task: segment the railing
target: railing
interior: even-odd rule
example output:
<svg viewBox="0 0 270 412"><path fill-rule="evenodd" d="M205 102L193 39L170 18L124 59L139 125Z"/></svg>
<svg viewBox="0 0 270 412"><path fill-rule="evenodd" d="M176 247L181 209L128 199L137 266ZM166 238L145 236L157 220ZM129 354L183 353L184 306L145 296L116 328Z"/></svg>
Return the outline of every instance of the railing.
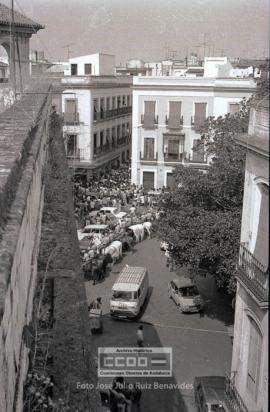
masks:
<svg viewBox="0 0 270 412"><path fill-rule="evenodd" d="M176 162L178 163L183 161L183 154L181 153L177 153L173 154L173 153L164 152L164 162Z"/></svg>
<svg viewBox="0 0 270 412"><path fill-rule="evenodd" d="M129 143L129 135L128 135L121 137L117 139L117 144L120 145L124 145Z"/></svg>
<svg viewBox="0 0 270 412"><path fill-rule="evenodd" d="M79 113L77 112L73 113L63 113L63 117L64 123L68 124L79 123Z"/></svg>
<svg viewBox="0 0 270 412"><path fill-rule="evenodd" d="M225 395L225 399L226 405L230 412L249 412L244 402L238 392L235 386L233 381L227 376L226 375Z"/></svg>
<svg viewBox="0 0 270 412"><path fill-rule="evenodd" d="M203 154L201 159L191 159L190 153L187 158L186 156L185 159L184 159L186 163L199 164L207 164L207 160L205 160Z"/></svg>
<svg viewBox="0 0 270 412"><path fill-rule="evenodd" d="M203 126L206 119L205 117L199 116L191 116L191 125L193 129L197 132L199 132L202 126Z"/></svg>
<svg viewBox="0 0 270 412"><path fill-rule="evenodd" d="M140 160L142 161L146 161L157 162L158 157L158 153L156 151L155 155L143 154L145 153L140 152Z"/></svg>
<svg viewBox="0 0 270 412"><path fill-rule="evenodd" d="M98 111L94 112L93 118L94 122L97 122L112 119L116 117L128 115L132 113L132 106L127 106L125 107L121 107L113 109L105 110Z"/></svg>
<svg viewBox="0 0 270 412"><path fill-rule="evenodd" d="M167 128L174 129L182 129L183 125L183 116L180 116L179 119L178 123L174 125L175 124L171 124L170 119L170 117L166 115L165 120L165 124L169 127Z"/></svg>
<svg viewBox="0 0 270 412"><path fill-rule="evenodd" d="M147 125L147 128L155 128L158 124L158 120L159 120L158 116L159 115L155 116L154 115L153 122L151 125ZM141 115L141 123L145 128L145 120L144 122L145 118L144 115Z"/></svg>
<svg viewBox="0 0 270 412"><path fill-rule="evenodd" d="M245 285L256 298L260 303L267 302L269 298L268 293L269 273L269 269L265 267L262 263L258 261L252 253L242 244L240 244L238 270L237 277L240 281L244 283Z"/></svg>

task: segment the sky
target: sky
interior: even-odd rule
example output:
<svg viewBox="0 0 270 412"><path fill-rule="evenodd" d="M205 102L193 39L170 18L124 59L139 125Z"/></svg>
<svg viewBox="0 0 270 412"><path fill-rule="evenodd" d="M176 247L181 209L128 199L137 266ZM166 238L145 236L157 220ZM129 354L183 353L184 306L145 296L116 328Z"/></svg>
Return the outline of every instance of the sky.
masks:
<svg viewBox="0 0 270 412"><path fill-rule="evenodd" d="M100 52L114 54L118 64L125 64L127 60L135 58L147 61L154 61L163 59L167 57L184 58L187 53L198 52L200 56L207 55L253 58L269 57L269 0L14 0L15 9L19 11L38 22L45 25L45 29L39 31L37 35L33 35L31 42L31 50L43 50L47 59L52 60L62 60L67 58L69 45L70 57ZM11 0L0 0L0 1L10 7Z"/></svg>

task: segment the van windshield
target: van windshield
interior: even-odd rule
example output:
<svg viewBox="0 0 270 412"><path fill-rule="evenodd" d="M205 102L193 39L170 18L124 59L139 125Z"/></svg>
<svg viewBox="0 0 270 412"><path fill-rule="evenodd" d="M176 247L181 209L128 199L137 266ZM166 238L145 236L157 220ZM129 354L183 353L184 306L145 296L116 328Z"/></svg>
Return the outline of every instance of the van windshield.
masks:
<svg viewBox="0 0 270 412"><path fill-rule="evenodd" d="M187 287L179 288L179 293L184 297L193 297L199 295L199 294L198 290L196 286L191 286Z"/></svg>
<svg viewBox="0 0 270 412"><path fill-rule="evenodd" d="M134 298L134 292L128 291L113 291L112 299L119 300L133 300Z"/></svg>

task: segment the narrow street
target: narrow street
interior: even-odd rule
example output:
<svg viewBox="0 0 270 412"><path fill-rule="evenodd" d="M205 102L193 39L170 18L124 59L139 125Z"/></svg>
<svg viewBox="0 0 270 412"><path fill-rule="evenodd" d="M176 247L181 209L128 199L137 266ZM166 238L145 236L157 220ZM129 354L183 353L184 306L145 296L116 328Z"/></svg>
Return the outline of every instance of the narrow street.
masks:
<svg viewBox="0 0 270 412"><path fill-rule="evenodd" d="M155 239L147 239L135 246L134 253L130 252L117 264L113 268L102 283L93 286L91 281L85 283L88 303L98 296L102 296L103 324L103 334L92 336L96 348L106 346L136 346L136 332L139 322L144 324L145 345L154 346L173 347L173 378L147 378L147 382L173 383L188 389L156 390L142 390L142 412L165 411L195 411L192 386L195 376L210 375L223 375L230 370L232 345L227 328L233 324L233 314L227 298L217 292L212 278L201 278L197 280L199 290L206 303L204 314L182 314L168 295L168 282L178 276L167 268L164 253L160 251L159 242ZM124 264L132 266L145 266L148 270L151 296L140 321L115 320L110 318L109 307L111 288ZM110 378L102 378L102 382L110 383Z"/></svg>

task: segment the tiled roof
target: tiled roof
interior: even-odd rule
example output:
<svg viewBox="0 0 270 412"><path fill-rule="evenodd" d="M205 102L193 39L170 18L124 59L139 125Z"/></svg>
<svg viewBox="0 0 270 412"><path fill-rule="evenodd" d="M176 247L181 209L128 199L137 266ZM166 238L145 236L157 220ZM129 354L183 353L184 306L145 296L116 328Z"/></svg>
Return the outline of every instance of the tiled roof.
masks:
<svg viewBox="0 0 270 412"><path fill-rule="evenodd" d="M35 22L29 18L18 12L14 10L14 20L15 26L29 27L30 28L34 29L34 32L45 27L40 24ZM11 24L12 20L12 12L10 8L1 3L0 4L0 24L8 25Z"/></svg>

